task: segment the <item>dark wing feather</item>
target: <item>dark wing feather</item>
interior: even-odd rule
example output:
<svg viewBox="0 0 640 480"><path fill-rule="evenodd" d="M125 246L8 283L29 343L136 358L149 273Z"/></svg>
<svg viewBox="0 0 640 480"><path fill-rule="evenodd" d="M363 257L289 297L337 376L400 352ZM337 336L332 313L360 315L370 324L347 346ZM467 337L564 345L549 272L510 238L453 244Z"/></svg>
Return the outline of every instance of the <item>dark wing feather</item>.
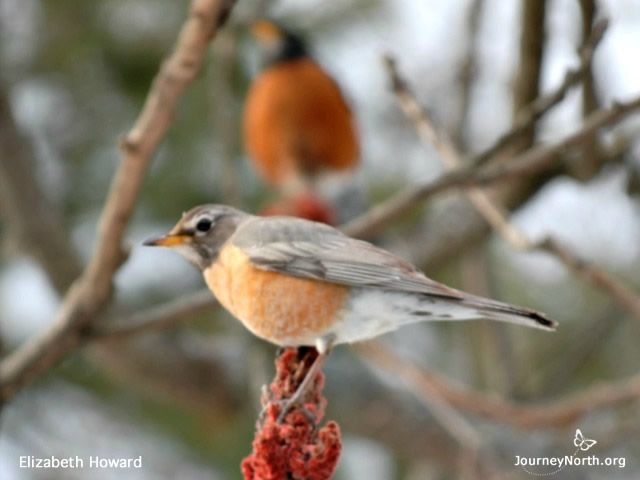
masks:
<svg viewBox="0 0 640 480"><path fill-rule="evenodd" d="M366 242L350 238L333 228L323 224L286 217L256 217L242 225L234 235L231 240L234 245L242 250L256 267L266 270L278 272L302 278L314 279L332 283L356 287L370 287L402 292L421 293L456 299L462 299L462 293L429 279L409 263L390 253Z"/></svg>

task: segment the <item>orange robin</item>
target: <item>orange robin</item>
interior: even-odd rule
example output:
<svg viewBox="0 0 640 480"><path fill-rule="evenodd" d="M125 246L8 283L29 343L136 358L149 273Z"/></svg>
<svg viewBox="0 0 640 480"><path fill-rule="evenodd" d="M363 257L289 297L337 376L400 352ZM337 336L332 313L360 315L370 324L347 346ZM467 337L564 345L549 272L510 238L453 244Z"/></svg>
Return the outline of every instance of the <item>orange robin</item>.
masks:
<svg viewBox="0 0 640 480"><path fill-rule="evenodd" d="M170 233L147 240L144 244L171 247L202 271L207 285L222 305L254 334L280 346L315 346L320 354L296 393L289 401L283 412L300 400L333 345L370 339L407 324L428 320L463 320L481 318L514 323L553 331L556 324L540 312L468 294L429 279L414 266L389 252L364 241L351 238L329 225L293 217L264 217L254 216L228 206L210 204L196 207L185 213Z"/></svg>
<svg viewBox="0 0 640 480"><path fill-rule="evenodd" d="M265 66L251 85L245 105L244 118L244 138L247 151L256 167L267 182L289 193L313 189L314 183L323 173L348 170L357 164L359 152L357 135L350 110L337 84L309 55L301 38L267 20L259 20L252 23L251 30L262 48Z"/></svg>

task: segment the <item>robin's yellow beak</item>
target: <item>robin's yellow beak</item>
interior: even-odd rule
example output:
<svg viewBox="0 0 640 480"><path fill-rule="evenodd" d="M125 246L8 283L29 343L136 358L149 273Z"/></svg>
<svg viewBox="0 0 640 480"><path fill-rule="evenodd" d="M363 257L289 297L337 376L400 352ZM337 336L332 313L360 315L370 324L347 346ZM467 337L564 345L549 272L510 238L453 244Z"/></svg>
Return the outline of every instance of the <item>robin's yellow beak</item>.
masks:
<svg viewBox="0 0 640 480"><path fill-rule="evenodd" d="M152 237L144 241L143 244L145 246L158 246L171 247L183 244L192 242L192 236L185 234L173 234L169 233L163 235Z"/></svg>
<svg viewBox="0 0 640 480"><path fill-rule="evenodd" d="M281 29L273 23L263 19L259 19L251 23L250 30L255 37L260 41L265 42L269 42L278 41L283 38L283 33Z"/></svg>

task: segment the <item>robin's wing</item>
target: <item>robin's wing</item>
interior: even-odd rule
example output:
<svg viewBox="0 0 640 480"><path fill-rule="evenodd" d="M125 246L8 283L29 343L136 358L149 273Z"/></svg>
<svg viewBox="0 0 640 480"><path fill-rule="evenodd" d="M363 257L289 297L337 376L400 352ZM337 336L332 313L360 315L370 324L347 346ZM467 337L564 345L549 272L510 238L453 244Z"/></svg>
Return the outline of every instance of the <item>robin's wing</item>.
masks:
<svg viewBox="0 0 640 480"><path fill-rule="evenodd" d="M295 219L288 217L256 217L242 225L230 241L247 255L252 264L261 269L282 273L302 278L312 279L356 287L372 287L395 291L422 293L457 299L462 299L461 293L428 278L409 263L390 253L366 242L350 238L330 226L301 219Z"/></svg>

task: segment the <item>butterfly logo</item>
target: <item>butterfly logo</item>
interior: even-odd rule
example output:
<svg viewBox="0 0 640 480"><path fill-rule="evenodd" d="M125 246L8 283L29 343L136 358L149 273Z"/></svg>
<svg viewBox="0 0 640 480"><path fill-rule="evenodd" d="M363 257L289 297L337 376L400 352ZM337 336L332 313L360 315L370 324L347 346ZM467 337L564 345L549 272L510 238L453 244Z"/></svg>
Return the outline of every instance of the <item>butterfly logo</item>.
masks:
<svg viewBox="0 0 640 480"><path fill-rule="evenodd" d="M588 450L598 442L596 440L588 439L584 437L580 429L576 429L576 432L574 440L574 445L584 452Z"/></svg>

